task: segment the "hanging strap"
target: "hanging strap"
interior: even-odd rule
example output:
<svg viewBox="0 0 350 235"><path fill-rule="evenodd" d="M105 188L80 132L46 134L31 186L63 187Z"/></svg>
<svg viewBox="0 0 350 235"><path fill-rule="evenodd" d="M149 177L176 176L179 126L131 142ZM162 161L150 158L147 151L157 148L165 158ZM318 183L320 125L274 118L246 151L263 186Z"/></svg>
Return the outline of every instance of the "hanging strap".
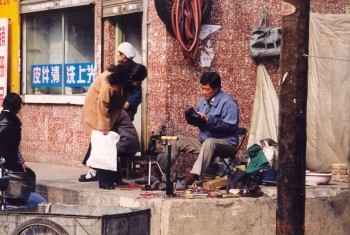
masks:
<svg viewBox="0 0 350 235"><path fill-rule="evenodd" d="M268 13L271 8L272 0L270 0L270 3L268 9L266 8L265 4L265 0L262 0L263 9L262 16L263 16L262 19L263 17L261 24L261 26L269 27L270 26L268 17Z"/></svg>
<svg viewBox="0 0 350 235"><path fill-rule="evenodd" d="M268 17L268 13L266 9L264 9L263 12L262 16L263 15L262 19L263 17L261 24L261 26L268 27L270 26Z"/></svg>

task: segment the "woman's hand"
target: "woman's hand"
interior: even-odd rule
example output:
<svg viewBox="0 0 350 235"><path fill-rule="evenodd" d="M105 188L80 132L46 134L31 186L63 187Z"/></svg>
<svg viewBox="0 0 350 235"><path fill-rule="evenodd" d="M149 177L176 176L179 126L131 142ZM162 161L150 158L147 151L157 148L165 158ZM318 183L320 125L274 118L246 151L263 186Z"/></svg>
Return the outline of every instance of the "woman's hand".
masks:
<svg viewBox="0 0 350 235"><path fill-rule="evenodd" d="M123 107L126 111L128 109L130 104L128 103L130 102L126 101Z"/></svg>
<svg viewBox="0 0 350 235"><path fill-rule="evenodd" d="M31 169L24 163L22 163L21 166L24 172L26 172L28 168Z"/></svg>

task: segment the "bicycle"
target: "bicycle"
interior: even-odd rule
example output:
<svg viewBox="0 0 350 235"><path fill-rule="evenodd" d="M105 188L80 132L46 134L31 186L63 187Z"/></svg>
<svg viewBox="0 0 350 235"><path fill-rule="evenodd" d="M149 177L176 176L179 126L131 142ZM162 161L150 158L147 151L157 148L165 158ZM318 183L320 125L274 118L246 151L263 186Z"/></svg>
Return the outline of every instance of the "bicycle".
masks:
<svg viewBox="0 0 350 235"><path fill-rule="evenodd" d="M49 220L41 219L31 219L19 225L12 233L12 235L33 235L31 234L40 235L68 235L68 234L61 226L54 222Z"/></svg>
<svg viewBox="0 0 350 235"><path fill-rule="evenodd" d="M24 222L15 228L11 235L30 235L34 234L39 235L69 235L61 226L54 222L50 220L42 219L31 219ZM5 159L1 157L0 160L0 210L2 211L6 210L8 203L6 200L6 193L5 193L9 186L11 178L10 177L11 172L4 168ZM46 205L42 204L43 208Z"/></svg>
<svg viewBox="0 0 350 235"><path fill-rule="evenodd" d="M6 207L5 198L4 194L9 185L9 176L7 175L8 171L3 167L4 162L5 164L5 159L1 157L0 160L0 210L4 210Z"/></svg>

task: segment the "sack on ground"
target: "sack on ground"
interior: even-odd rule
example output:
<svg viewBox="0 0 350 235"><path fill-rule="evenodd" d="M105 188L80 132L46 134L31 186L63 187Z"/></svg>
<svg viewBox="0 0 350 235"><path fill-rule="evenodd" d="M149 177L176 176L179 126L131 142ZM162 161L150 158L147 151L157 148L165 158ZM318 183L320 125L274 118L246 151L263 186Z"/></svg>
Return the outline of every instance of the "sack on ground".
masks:
<svg viewBox="0 0 350 235"><path fill-rule="evenodd" d="M91 152L86 164L88 166L94 168L108 170L113 171L117 171L117 149L116 145L120 138L120 136L118 133L111 131L105 136L102 131L93 130L91 136Z"/></svg>
<svg viewBox="0 0 350 235"><path fill-rule="evenodd" d="M255 193L260 191L259 183L260 185L261 183L261 170L260 170L249 173L245 171L237 171L231 172L227 174L227 180L228 180L227 184L227 188L226 189L228 193L230 189L241 189L248 193Z"/></svg>
<svg viewBox="0 0 350 235"><path fill-rule="evenodd" d="M244 188L245 184L245 181L247 174L245 171L232 171L234 172L229 172L227 175L227 181L228 179L227 186L227 192L231 189L240 189Z"/></svg>

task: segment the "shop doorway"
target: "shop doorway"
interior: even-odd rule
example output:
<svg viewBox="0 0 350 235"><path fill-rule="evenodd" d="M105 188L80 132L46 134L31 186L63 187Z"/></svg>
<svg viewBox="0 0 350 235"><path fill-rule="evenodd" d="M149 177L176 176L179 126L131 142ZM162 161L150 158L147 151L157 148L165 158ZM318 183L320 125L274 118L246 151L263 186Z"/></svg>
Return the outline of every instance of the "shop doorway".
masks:
<svg viewBox="0 0 350 235"><path fill-rule="evenodd" d="M138 63L143 63L142 58L142 12L138 12L136 13L126 14L115 17L115 31L116 29L115 36L115 48L117 48L119 44L126 41L130 43L135 47L136 51L136 55L134 61ZM133 122L135 126L139 136L141 142L142 118L142 114L141 103L139 106ZM118 53L117 49L115 53ZM116 56L113 57L116 58Z"/></svg>

